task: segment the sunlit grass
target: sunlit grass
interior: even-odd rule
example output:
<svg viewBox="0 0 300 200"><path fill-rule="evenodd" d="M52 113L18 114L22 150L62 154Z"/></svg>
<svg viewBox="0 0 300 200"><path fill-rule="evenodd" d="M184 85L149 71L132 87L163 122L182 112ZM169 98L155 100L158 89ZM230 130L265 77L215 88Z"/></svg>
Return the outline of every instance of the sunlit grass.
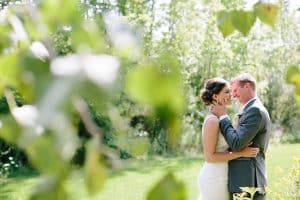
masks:
<svg viewBox="0 0 300 200"><path fill-rule="evenodd" d="M198 192L197 179L198 173L203 163L203 160L200 155L199 158L178 157L176 158L155 158L146 161L142 161L138 164L132 165L126 169L110 173L109 178L103 188L101 193L93 198L89 198L85 189L84 180L83 176L81 172L73 175L71 180L65 185L74 200L90 199L109 200L141 200L145 199L148 192L163 175L170 170L171 170L175 173L177 178L185 183L189 200L197 199ZM270 191L277 191L282 187L284 190L284 186L279 186L275 184L284 176L293 163L293 159L296 155L300 155L300 144L287 144L283 145L271 145L267 157L267 165ZM39 177L35 175L28 175L6 179L0 179L0 199L6 199L10 200L25 199L29 196L31 187L38 181ZM273 199L272 192L270 192L268 199Z"/></svg>

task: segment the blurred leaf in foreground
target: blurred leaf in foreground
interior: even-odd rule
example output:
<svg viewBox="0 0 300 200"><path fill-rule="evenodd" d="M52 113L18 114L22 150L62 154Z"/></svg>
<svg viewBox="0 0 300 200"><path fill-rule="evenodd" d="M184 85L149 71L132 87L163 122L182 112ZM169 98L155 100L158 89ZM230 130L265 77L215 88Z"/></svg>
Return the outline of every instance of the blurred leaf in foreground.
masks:
<svg viewBox="0 0 300 200"><path fill-rule="evenodd" d="M290 66L287 71L286 76L286 81L289 83L294 85L295 87L295 95L298 102L300 103L300 70L298 66L294 65L292 66Z"/></svg>
<svg viewBox="0 0 300 200"><path fill-rule="evenodd" d="M267 3L257 3L254 7L254 11L257 17L264 23L272 27L273 28L275 28L275 24L277 15L279 10L279 7L275 5Z"/></svg>
<svg viewBox="0 0 300 200"><path fill-rule="evenodd" d="M0 131L0 137L2 138L9 143L16 144L19 137L21 133L21 127L19 126L18 125L15 120L11 115L7 115L2 118L1 119L1 123L0 121L1 126Z"/></svg>
<svg viewBox="0 0 300 200"><path fill-rule="evenodd" d="M59 151L58 152L58 147L55 140L53 136L46 133L45 134L39 137L26 147L26 151L30 157L30 160L33 165L41 172L48 175L58 175L62 177L65 177L68 173L69 167L68 165L62 158Z"/></svg>
<svg viewBox="0 0 300 200"><path fill-rule="evenodd" d="M232 11L231 14L232 22L235 28L245 36L249 33L256 19L256 17L253 12L249 11L244 11L238 10L240 11Z"/></svg>
<svg viewBox="0 0 300 200"><path fill-rule="evenodd" d="M65 189L64 190L63 182L56 177L44 177L38 184L34 189L30 197L30 200L61 200L68 199L68 196Z"/></svg>
<svg viewBox="0 0 300 200"><path fill-rule="evenodd" d="M225 38L233 33L235 29L232 23L231 17L231 13L226 11L221 11L217 13L217 25L219 30L222 34L224 38Z"/></svg>
<svg viewBox="0 0 300 200"><path fill-rule="evenodd" d="M17 59L17 55L15 54L9 54L11 55L6 55L0 56L0 95L3 94L4 90L5 87L7 86L18 87L19 85L21 70L22 69L18 66Z"/></svg>
<svg viewBox="0 0 300 200"><path fill-rule="evenodd" d="M90 195L94 195L98 193L102 188L106 177L106 170L102 163L100 161L101 156L99 148L100 146L99 141L99 137L95 137L93 140L88 143L87 150L87 156L85 162L86 177L85 178L88 191Z"/></svg>
<svg viewBox="0 0 300 200"><path fill-rule="evenodd" d="M184 109L185 101L183 91L183 86L180 71L180 65L176 58L168 54L162 54L160 57L133 70L127 77L127 92L136 101L150 106L153 110L156 116L162 120L168 130L168 141L171 146L175 147L178 139L179 139L180 127L180 121L179 119Z"/></svg>

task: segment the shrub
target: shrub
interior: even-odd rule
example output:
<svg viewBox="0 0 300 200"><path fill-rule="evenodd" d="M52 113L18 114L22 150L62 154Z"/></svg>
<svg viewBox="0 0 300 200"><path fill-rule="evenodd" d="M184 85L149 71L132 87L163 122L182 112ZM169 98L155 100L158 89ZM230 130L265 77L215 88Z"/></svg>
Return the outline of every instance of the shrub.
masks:
<svg viewBox="0 0 300 200"><path fill-rule="evenodd" d="M26 155L23 151L18 148L11 145L9 145L6 143L1 139L0 140L0 177L6 177L19 170L19 169L28 167L28 160Z"/></svg>
<svg viewBox="0 0 300 200"><path fill-rule="evenodd" d="M295 199L296 200L300 199L300 156L298 156L295 158L295 162L294 164L290 169L287 174L287 175L284 176L279 180L278 184L280 187L280 191L270 191L277 200Z"/></svg>

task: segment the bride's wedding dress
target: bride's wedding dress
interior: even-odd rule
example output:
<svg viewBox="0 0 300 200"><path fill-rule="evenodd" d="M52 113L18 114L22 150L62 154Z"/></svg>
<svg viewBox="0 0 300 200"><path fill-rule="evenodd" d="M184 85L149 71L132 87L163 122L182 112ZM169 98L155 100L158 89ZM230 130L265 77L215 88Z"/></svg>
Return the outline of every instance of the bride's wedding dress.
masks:
<svg viewBox="0 0 300 200"><path fill-rule="evenodd" d="M229 194L227 185L228 183L228 162L211 163L205 162L199 174L199 179L198 179L200 195L199 193L199 200L229 200ZM227 144L224 138L221 133L219 133L218 138L218 140L216 148L216 152L223 152L227 150L229 146ZM204 125L208 118L215 117L217 117L213 115L208 115L205 120Z"/></svg>

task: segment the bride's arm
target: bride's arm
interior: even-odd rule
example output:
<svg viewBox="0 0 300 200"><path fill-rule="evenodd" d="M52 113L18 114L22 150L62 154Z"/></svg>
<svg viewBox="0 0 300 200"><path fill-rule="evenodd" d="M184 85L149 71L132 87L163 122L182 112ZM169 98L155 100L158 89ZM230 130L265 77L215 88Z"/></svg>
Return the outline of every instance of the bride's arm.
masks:
<svg viewBox="0 0 300 200"><path fill-rule="evenodd" d="M210 162L224 162L235 159L241 157L254 157L258 154L258 150L259 149L255 148L248 147L240 151L230 152L216 152L216 148L219 134L219 122L218 118L216 118L212 117L212 118L207 119L203 126L203 139L204 155L205 161Z"/></svg>

